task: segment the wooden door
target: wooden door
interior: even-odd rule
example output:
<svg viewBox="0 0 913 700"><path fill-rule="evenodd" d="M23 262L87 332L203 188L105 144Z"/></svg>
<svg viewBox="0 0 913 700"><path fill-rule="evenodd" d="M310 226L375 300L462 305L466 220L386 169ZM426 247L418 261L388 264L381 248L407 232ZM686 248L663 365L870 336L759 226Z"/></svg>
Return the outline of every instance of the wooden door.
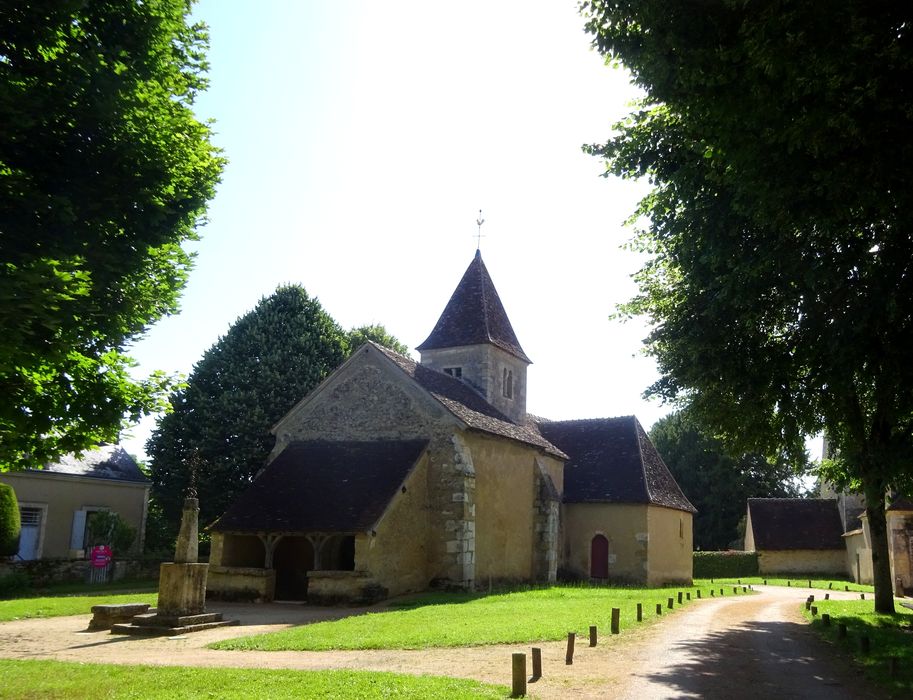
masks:
<svg viewBox="0 0 913 700"><path fill-rule="evenodd" d="M591 578L604 579L608 578L608 564L609 544L607 538L600 534L596 534L591 541L591 569L590 574Z"/></svg>

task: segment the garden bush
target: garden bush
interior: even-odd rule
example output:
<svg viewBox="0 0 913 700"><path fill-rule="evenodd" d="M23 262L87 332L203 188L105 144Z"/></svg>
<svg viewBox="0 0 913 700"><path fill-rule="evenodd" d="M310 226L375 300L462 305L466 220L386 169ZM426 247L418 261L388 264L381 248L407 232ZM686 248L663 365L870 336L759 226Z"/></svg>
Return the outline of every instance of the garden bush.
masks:
<svg viewBox="0 0 913 700"><path fill-rule="evenodd" d="M30 580L28 576L21 572L12 572L6 575L0 575L0 599L17 597L30 589Z"/></svg>
<svg viewBox="0 0 913 700"><path fill-rule="evenodd" d="M8 484L0 483L0 557L8 557L16 555L19 549L20 529L20 519L18 503L14 490Z"/></svg>
<svg viewBox="0 0 913 700"><path fill-rule="evenodd" d="M758 552L747 552L734 550L726 551L702 551L693 553L693 577L698 578L725 578L759 576Z"/></svg>

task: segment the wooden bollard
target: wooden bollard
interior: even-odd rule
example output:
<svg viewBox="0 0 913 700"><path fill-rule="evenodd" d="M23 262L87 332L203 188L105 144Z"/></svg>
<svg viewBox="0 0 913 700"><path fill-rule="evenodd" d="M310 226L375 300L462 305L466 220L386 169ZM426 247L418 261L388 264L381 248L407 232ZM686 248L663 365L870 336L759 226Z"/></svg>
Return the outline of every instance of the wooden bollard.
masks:
<svg viewBox="0 0 913 700"><path fill-rule="evenodd" d="M829 593L826 593L824 598L825 600L829 600Z"/></svg>
<svg viewBox="0 0 913 700"><path fill-rule="evenodd" d="M765 585L767 585L767 581L765 578L763 581L764 586Z"/></svg>
<svg viewBox="0 0 913 700"><path fill-rule="evenodd" d="M742 587L743 591L743 592L747 592L748 591L748 587L744 586Z"/></svg>
<svg viewBox="0 0 913 700"><path fill-rule="evenodd" d="M637 605L636 610L636 614L637 622L642 622L643 617L642 614L642 603L638 602Z"/></svg>
<svg viewBox="0 0 913 700"><path fill-rule="evenodd" d="M611 615L611 634L616 635L620 633L620 608L612 608Z"/></svg>
<svg viewBox="0 0 913 700"><path fill-rule="evenodd" d="M806 610L810 610L811 605L811 601L810 600L806 600L805 604L805 608Z"/></svg>
<svg viewBox="0 0 913 700"><path fill-rule="evenodd" d="M662 614L662 606L659 602L656 605L656 614L659 616L663 615Z"/></svg>
<svg viewBox="0 0 913 700"><path fill-rule="evenodd" d="M738 585L741 585L741 581L739 578L737 581Z"/></svg>
<svg viewBox="0 0 913 700"><path fill-rule="evenodd" d="M791 582L789 579L787 582L788 587L791 587Z"/></svg>
<svg viewBox="0 0 913 700"><path fill-rule="evenodd" d="M674 598L669 597L667 601L667 607L670 609L674 608Z"/></svg>
<svg viewBox="0 0 913 700"><path fill-rule="evenodd" d="M865 593L860 593L860 598L861 600L865 600Z"/></svg>
<svg viewBox="0 0 913 700"><path fill-rule="evenodd" d="M715 596L715 592L712 588L710 591L711 598Z"/></svg>
<svg viewBox="0 0 913 700"><path fill-rule="evenodd" d="M531 648L532 658L532 675L531 680L535 681L542 677L541 648Z"/></svg>
<svg viewBox="0 0 913 700"><path fill-rule="evenodd" d="M575 640L575 632L568 632L567 639L566 665L570 665L573 664L573 660Z"/></svg>
<svg viewBox="0 0 913 700"><path fill-rule="evenodd" d="M849 592L849 588L848 585L845 585L845 591Z"/></svg>
<svg viewBox="0 0 913 700"><path fill-rule="evenodd" d="M831 590L832 588L832 583L834 582L828 582L828 589Z"/></svg>
<svg viewBox="0 0 913 700"><path fill-rule="evenodd" d="M812 584L811 580L808 580L808 588L812 588Z"/></svg>
<svg viewBox="0 0 913 700"><path fill-rule="evenodd" d="M698 589L696 592L697 599L701 599L701 590Z"/></svg>
<svg viewBox="0 0 913 700"><path fill-rule="evenodd" d="M686 600L689 601L691 600L691 595L690 591L688 592L686 592Z"/></svg>
<svg viewBox="0 0 913 700"><path fill-rule="evenodd" d="M888 668L890 677L895 678L898 674L899 666L898 661L898 657L894 656L890 656L888 660Z"/></svg>
<svg viewBox="0 0 913 700"><path fill-rule="evenodd" d="M738 589L737 587L733 587L733 592L734 594L738 594Z"/></svg>
<svg viewBox="0 0 913 700"><path fill-rule="evenodd" d="M526 686L527 682L526 669L526 654L522 652L514 652L512 655L512 689L511 698L518 698L526 695Z"/></svg>
<svg viewBox="0 0 913 700"><path fill-rule="evenodd" d="M838 633L838 639L842 639L846 638L847 634L847 627L845 623L839 623L837 627Z"/></svg>
<svg viewBox="0 0 913 700"><path fill-rule="evenodd" d="M810 610L812 615L813 616L817 616L818 612L818 607L816 606L811 606Z"/></svg>
<svg viewBox="0 0 913 700"><path fill-rule="evenodd" d="M829 626L830 624L830 615L826 613L822 613L822 622L824 626Z"/></svg>
<svg viewBox="0 0 913 700"><path fill-rule="evenodd" d="M683 601L683 592L679 591L677 594L677 600L679 605L681 605Z"/></svg>
<svg viewBox="0 0 913 700"><path fill-rule="evenodd" d="M720 590L720 595L723 596L724 594L724 589L722 588L718 589Z"/></svg>
<svg viewBox="0 0 913 700"><path fill-rule="evenodd" d="M597 646L597 626L589 626L589 646L593 647Z"/></svg>
<svg viewBox="0 0 913 700"><path fill-rule="evenodd" d="M860 638L860 652L867 655L870 651L870 638L866 635L862 635Z"/></svg>

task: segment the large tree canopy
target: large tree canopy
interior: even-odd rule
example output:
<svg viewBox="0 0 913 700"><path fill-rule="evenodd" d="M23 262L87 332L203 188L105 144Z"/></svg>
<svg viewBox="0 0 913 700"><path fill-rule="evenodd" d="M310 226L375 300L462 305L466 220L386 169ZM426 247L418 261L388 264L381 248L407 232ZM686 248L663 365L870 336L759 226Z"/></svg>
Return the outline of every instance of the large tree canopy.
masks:
<svg viewBox="0 0 913 700"><path fill-rule="evenodd" d="M171 395L171 412L161 417L147 445L153 498L169 524L175 528L180 518L181 504L194 472L202 522L208 523L223 512L265 464L276 438L270 433L272 426L367 339L402 350L406 349L380 325L365 326L346 333L301 286L283 286L234 323L195 366L184 388Z"/></svg>
<svg viewBox="0 0 913 700"><path fill-rule="evenodd" d="M156 407L166 382L160 374L139 382L128 376L131 360L122 352L126 343L165 314L174 312L191 262L181 243L193 239L224 163L210 142L210 128L193 117L192 102L205 83L207 33L202 25L188 25L189 0L26 0L4 3L0 12L0 394L0 469L38 466L62 453L84 449L102 441L116 441L121 425Z"/></svg>
<svg viewBox="0 0 913 700"><path fill-rule="evenodd" d="M806 434L825 429L839 450L842 482L858 482L867 497L878 611L893 610L883 504L886 489L909 484L913 452L913 364L909 360L913 334L913 188L913 100L906 85L913 84L913 8L907 4L836 0L826 8L799 0L752 2L735 1L667 3L656 0L621 2L584 2L587 28L600 52L628 67L647 97L607 144L588 148L608 161L607 174L650 178L655 187L639 208L650 224L639 241L654 256L638 276L641 292L625 310L647 316L655 324L646 344L658 363L662 378L649 391L667 398L683 397L732 444L773 454L785 448L798 455Z"/></svg>
<svg viewBox="0 0 913 700"><path fill-rule="evenodd" d="M690 411L682 410L668 415L655 423L650 432L650 438L678 483L698 511L694 518L694 547L704 550L717 550L741 547L740 521L746 516L747 498L800 497L801 491L797 477L806 464L793 465L783 457L771 460L758 453L743 453L737 456L730 455L721 441L709 434Z"/></svg>

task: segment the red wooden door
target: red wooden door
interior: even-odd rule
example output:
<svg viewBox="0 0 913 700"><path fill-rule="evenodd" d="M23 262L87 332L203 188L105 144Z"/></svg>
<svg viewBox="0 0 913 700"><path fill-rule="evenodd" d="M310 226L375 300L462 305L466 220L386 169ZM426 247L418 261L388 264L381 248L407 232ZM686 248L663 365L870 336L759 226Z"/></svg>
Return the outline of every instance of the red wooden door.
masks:
<svg viewBox="0 0 913 700"><path fill-rule="evenodd" d="M609 544L607 538L602 535L598 534L591 540L591 570L590 574L591 578L598 578L603 579L608 578L608 556Z"/></svg>

